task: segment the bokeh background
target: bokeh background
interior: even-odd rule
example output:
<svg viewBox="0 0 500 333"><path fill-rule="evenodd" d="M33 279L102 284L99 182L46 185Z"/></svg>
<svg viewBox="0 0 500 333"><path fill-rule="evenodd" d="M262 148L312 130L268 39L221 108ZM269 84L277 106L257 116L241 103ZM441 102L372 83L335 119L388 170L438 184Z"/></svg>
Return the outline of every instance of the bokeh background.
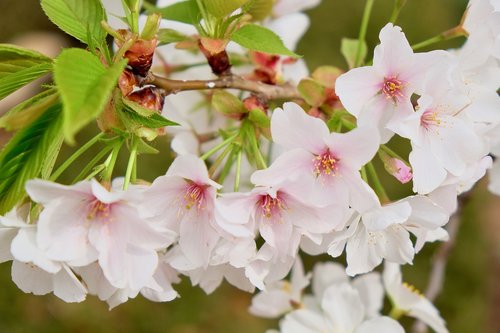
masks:
<svg viewBox="0 0 500 333"><path fill-rule="evenodd" d="M71 332L125 332L220 333L257 333L278 325L276 321L254 318L246 312L252 297L225 284L212 295L206 296L199 288L192 288L186 280L178 288L182 297L174 302L163 304L152 303L139 297L109 312L107 305L92 297L82 304L67 304L52 296L39 297L23 294L12 282L10 276L10 264L1 264L0 271L0 333L38 332L42 333ZM463 219L456 246L451 254L446 274L446 282L443 292L436 302L452 333L500 333L500 200L488 194L483 181L475 188L465 209ZM364 4L364 0L324 0L320 6L308 12L311 18L311 28L300 45L299 53L304 55L311 69L321 65L346 66L339 50L341 37L356 38ZM0 0L0 43L8 42L36 47L55 56L62 46L78 45L74 41L64 36L45 18L37 0ZM422 41L458 24L466 6L467 0L409 0L398 21L411 43ZM421 290L425 290L430 266L434 253L439 245L430 244L416 258L415 265L404 269L405 279ZM368 35L368 43L371 49L378 43L378 32L386 23L390 16L394 0L377 0L373 14ZM147 178L164 173L167 167L166 140L157 143L164 155L149 157L140 163L141 176ZM409 188L392 185L390 192L395 198ZM80 137L81 142L96 129L90 126ZM309 269L316 260L329 260L325 257L307 259L306 264ZM459 46L460 40L439 45L444 48ZM8 138L8 133L0 132L0 145ZM70 153L72 149L64 148L62 159ZM5 102L0 105L0 112L5 111L8 106ZM405 147L401 145L395 147L404 153ZM68 172L67 178L77 169ZM404 324L411 325L412 321L408 320ZM392 180L385 179L390 185Z"/></svg>

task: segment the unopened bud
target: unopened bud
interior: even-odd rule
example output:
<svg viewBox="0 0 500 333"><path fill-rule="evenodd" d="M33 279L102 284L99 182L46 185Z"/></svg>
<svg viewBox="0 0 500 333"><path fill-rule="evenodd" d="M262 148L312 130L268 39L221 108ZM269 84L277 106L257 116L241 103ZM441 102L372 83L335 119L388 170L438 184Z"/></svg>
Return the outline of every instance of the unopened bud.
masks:
<svg viewBox="0 0 500 333"><path fill-rule="evenodd" d="M231 66L230 62L229 57L225 49L227 45L227 41L225 40L202 37L199 40L199 47L202 52L205 56L214 74L218 75L222 75L229 74Z"/></svg>
<svg viewBox="0 0 500 333"><path fill-rule="evenodd" d="M130 71L126 69L121 75L119 79L118 84L123 96L126 96L132 93L134 87L137 83L137 81L133 73Z"/></svg>
<svg viewBox="0 0 500 333"><path fill-rule="evenodd" d="M403 184L407 183L412 180L413 176L411 167L409 167L406 163L399 159L394 157L389 156L386 152L380 151L379 154L383 162L385 168L387 172L396 178L399 182Z"/></svg>
<svg viewBox="0 0 500 333"><path fill-rule="evenodd" d="M158 88L154 87L146 87L129 94L126 98L131 101L136 103L147 109L159 112L163 109L164 100L164 96Z"/></svg>

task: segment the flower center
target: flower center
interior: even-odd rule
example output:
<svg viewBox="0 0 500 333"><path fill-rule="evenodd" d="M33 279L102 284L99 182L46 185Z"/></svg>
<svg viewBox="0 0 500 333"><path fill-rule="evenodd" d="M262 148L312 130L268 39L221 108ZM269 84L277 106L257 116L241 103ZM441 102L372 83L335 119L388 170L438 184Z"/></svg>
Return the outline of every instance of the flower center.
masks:
<svg viewBox="0 0 500 333"><path fill-rule="evenodd" d="M439 117L438 112L431 110L426 110L422 115L420 121L421 126L427 130L432 126L440 126L442 125L442 121Z"/></svg>
<svg viewBox="0 0 500 333"><path fill-rule="evenodd" d="M316 156L313 160L314 165L313 169L316 176L335 176L337 172L338 168L338 159L331 153L329 149L322 154Z"/></svg>
<svg viewBox="0 0 500 333"><path fill-rule="evenodd" d="M402 91L404 86L403 82L397 79L397 77L393 77L389 78L385 78L382 88L382 91L384 95L385 95L387 99L391 99L395 102L397 102L399 98L404 97L404 95Z"/></svg>
<svg viewBox="0 0 500 333"><path fill-rule="evenodd" d="M275 196L277 197L273 197L268 194L266 195L262 195L258 203L259 207L260 205L261 214L268 219L272 219L281 218L282 211L284 211L288 209L285 202L279 193Z"/></svg>
<svg viewBox="0 0 500 333"><path fill-rule="evenodd" d="M87 218L88 220L92 220L97 218L100 219L105 219L109 218L111 210L112 204L107 204L100 201L96 198L90 202L90 204L88 209Z"/></svg>
<svg viewBox="0 0 500 333"><path fill-rule="evenodd" d="M194 183L191 183L187 188L183 197L183 206L189 211L192 207L196 207L198 211L199 210L204 210L206 202L205 195L205 186Z"/></svg>

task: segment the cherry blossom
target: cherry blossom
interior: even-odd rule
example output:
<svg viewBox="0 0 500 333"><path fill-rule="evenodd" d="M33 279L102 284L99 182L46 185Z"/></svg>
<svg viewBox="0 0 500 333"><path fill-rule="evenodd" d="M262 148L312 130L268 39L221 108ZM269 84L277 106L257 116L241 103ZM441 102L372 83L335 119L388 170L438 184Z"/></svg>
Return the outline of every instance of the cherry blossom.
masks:
<svg viewBox="0 0 500 333"><path fill-rule="evenodd" d="M405 117L411 116L413 109L410 98L415 93L419 93L427 75L432 71L432 67L441 61L444 52L435 51L427 53L414 53L401 29L389 23L381 30L380 35L381 44L375 48L374 54L373 65L353 69L339 77L336 82L335 90L346 110L357 117L359 127L376 127L380 132L383 143L387 142L393 135L392 127Z"/></svg>

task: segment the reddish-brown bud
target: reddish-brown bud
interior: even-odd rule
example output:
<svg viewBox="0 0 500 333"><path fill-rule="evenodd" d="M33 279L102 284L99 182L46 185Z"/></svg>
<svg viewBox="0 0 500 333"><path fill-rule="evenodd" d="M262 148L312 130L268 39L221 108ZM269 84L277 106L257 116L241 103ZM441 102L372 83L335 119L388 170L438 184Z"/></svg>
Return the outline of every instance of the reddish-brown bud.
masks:
<svg viewBox="0 0 500 333"><path fill-rule="evenodd" d="M268 106L267 102L262 98L255 95L251 95L243 100L243 104L245 108L249 111L257 109L262 111L265 114L267 114Z"/></svg>
<svg viewBox="0 0 500 333"><path fill-rule="evenodd" d="M227 40L214 39L203 37L199 39L198 45L200 49L206 58L214 74L218 75L222 75L229 74L231 66L230 62L229 57L225 49L227 45Z"/></svg>
<svg viewBox="0 0 500 333"><path fill-rule="evenodd" d="M137 39L131 47L125 52L124 57L128 59L128 64L131 68L134 74L142 76L146 76L152 65L154 52L157 46L158 40L155 38L151 40ZM131 32L123 29L117 31L123 36L124 40L129 40L134 37ZM120 41L117 41L118 46L120 47L124 44Z"/></svg>
<svg viewBox="0 0 500 333"><path fill-rule="evenodd" d="M111 132L115 128L122 129L123 126L121 122L116 113L115 104L112 98L106 106L104 110L97 119L97 124L101 131L107 133Z"/></svg>
<svg viewBox="0 0 500 333"><path fill-rule="evenodd" d="M121 75L119 79L118 84L123 96L126 96L132 93L134 87L137 83L137 81L134 74L130 71L126 69Z"/></svg>
<svg viewBox="0 0 500 333"><path fill-rule="evenodd" d="M146 87L129 94L126 98L133 102L137 103L143 107L154 111L161 112L163 108L164 102L164 96L158 88L154 87Z"/></svg>

